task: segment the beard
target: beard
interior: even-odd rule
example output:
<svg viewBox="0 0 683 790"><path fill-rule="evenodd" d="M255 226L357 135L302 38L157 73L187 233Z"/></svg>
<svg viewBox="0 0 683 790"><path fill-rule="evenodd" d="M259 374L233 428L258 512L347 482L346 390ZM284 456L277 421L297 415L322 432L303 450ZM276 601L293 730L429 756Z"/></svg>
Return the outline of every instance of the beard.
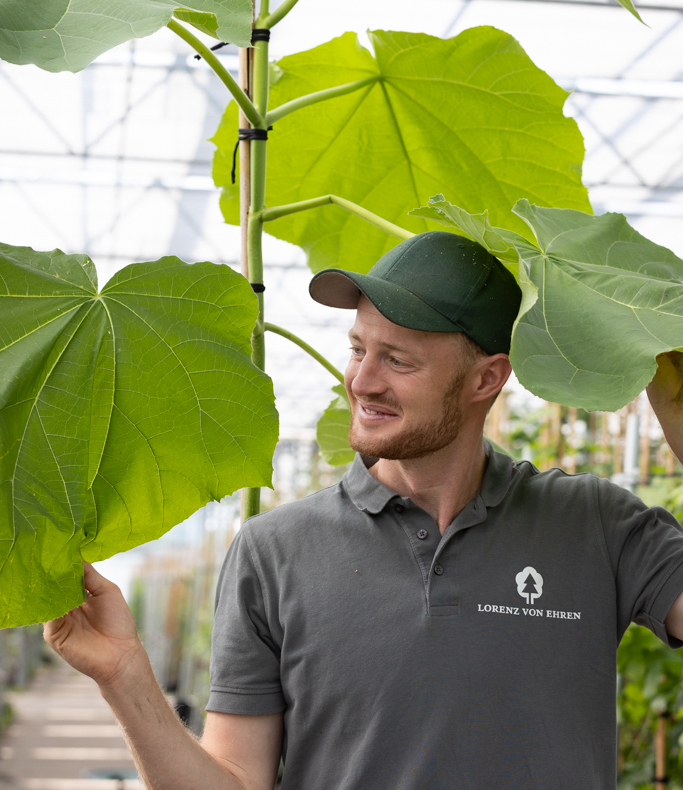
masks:
<svg viewBox="0 0 683 790"><path fill-rule="evenodd" d="M389 460L405 460L421 458L444 448L456 439L462 427L463 419L460 398L467 371L459 371L450 382L443 399L441 413L426 423L407 428L395 436L388 438L374 438L360 437L356 427L356 418L353 412L348 436L350 447L363 455ZM385 406L400 413L400 405L388 399L375 397L369 405Z"/></svg>

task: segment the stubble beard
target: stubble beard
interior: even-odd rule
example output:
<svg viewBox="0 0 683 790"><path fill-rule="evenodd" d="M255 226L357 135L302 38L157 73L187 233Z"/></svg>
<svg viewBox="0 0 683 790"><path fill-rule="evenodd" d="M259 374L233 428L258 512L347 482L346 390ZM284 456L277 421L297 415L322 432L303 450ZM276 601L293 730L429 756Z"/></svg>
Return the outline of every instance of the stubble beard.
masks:
<svg viewBox="0 0 683 790"><path fill-rule="evenodd" d="M428 423L409 428L395 436L388 438L361 438L356 426L357 418L352 415L348 438L350 447L363 455L389 460L405 460L421 458L444 448L456 439L462 427L463 419L460 398L467 371L459 371L452 379L444 396L443 405L441 414ZM398 411L399 405L386 399L376 398L371 403Z"/></svg>

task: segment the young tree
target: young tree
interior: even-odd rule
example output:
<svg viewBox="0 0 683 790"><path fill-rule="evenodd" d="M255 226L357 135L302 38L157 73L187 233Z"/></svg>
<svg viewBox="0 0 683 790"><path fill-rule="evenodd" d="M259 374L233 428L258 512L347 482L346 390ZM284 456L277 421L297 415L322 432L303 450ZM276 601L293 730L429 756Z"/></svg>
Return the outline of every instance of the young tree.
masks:
<svg viewBox="0 0 683 790"><path fill-rule="evenodd" d="M207 61L232 98L216 136L215 180L224 190L221 204L227 221L243 224L245 277L210 263L186 264L173 257L126 267L98 291L94 268L88 257L4 246L0 247L0 296L4 318L0 336L0 409L3 540L0 588L5 604L1 626L54 618L83 601L81 559L97 560L157 536L207 502L246 486L245 516L259 511L259 486L267 485L278 426L270 381L264 372L266 331L279 333L319 360L340 382L341 374L292 332L267 322L263 307L263 230L301 246L313 271L332 265L363 271L396 242L441 223L480 242L516 273L525 296L513 337L512 362L522 383L545 398L584 408L619 408L652 378L656 354L682 346L681 260L641 237L617 214L593 218L580 174L584 148L577 126L561 112L567 94L534 65L513 37L491 27L473 28L448 41L421 34L374 31L370 53L350 34L272 65L268 57L270 31L297 3L287 0L271 12L264 0L253 23L251 0L194 0L179 7L173 0L138 0L117 5L115 16L103 0L45 0L39 4L7 0L0 6L0 57L15 63L34 63L49 71L82 69L100 53L132 37L148 35L165 25ZM324 450L342 463L347 457L345 393L338 386L318 432ZM197 32L243 47L243 90ZM239 183L232 184L235 141L240 140Z"/></svg>

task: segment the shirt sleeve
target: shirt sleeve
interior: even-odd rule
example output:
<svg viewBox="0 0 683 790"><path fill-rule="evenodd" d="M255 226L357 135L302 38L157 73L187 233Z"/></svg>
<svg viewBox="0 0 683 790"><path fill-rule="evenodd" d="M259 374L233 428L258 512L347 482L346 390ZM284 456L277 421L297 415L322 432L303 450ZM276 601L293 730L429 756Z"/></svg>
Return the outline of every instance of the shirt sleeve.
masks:
<svg viewBox="0 0 683 790"><path fill-rule="evenodd" d="M262 583L257 573L245 533L246 524L235 538L228 551L220 574L217 588L210 667L210 695L206 710L211 711L251 715L276 713L284 710L285 704L280 679L280 650L271 635L267 620Z"/></svg>
<svg viewBox="0 0 683 790"><path fill-rule="evenodd" d="M667 634L664 621L672 604L683 590L683 531L674 516L661 507L648 507L636 496L604 479L598 479L598 496L601 519L609 556L616 582L619 629L620 636L631 621L649 628L655 635L672 648L683 647L683 642Z"/></svg>

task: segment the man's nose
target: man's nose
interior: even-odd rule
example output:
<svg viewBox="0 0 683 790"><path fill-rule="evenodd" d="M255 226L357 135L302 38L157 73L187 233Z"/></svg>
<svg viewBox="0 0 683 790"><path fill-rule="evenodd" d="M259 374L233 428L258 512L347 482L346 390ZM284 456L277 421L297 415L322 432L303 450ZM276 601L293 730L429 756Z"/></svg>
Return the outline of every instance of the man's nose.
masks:
<svg viewBox="0 0 683 790"><path fill-rule="evenodd" d="M367 354L356 366L352 366L351 375L351 390L354 395L361 397L384 392L386 387L381 375L381 363Z"/></svg>

